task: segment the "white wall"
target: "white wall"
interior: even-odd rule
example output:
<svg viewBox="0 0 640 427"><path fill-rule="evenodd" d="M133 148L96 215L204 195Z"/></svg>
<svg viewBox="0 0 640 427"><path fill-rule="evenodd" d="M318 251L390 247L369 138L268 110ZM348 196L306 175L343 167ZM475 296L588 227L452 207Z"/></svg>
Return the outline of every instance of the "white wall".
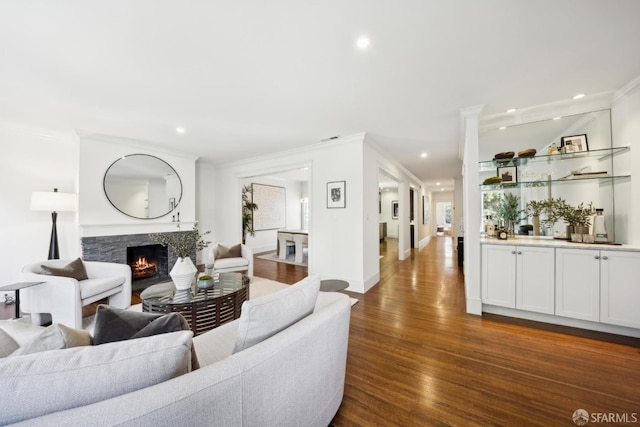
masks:
<svg viewBox="0 0 640 427"><path fill-rule="evenodd" d="M382 211L379 217L381 222L387 222L387 236L389 237L398 238L399 219L397 218L394 219L392 215L392 201L398 201L398 194L397 190L391 190L387 191L383 191L381 197Z"/></svg>
<svg viewBox="0 0 640 427"><path fill-rule="evenodd" d="M257 184L270 185L285 188L285 202L286 224L284 228L289 229L301 229L301 205L300 200L303 195L303 183L297 181L285 180L277 178L265 177L259 176L240 180L241 186L248 185L253 183ZM248 235L246 244L253 249L254 253L266 252L277 248L277 235L278 229L272 230L261 230L255 231L255 236ZM308 187L305 183L304 188Z"/></svg>
<svg viewBox="0 0 640 427"><path fill-rule="evenodd" d="M35 191L52 191L55 186L61 192L78 193L78 160L79 138L73 131L37 127L30 125L5 122L0 122L0 140L2 141L3 153L0 157L0 234L1 238L0 251L0 282L4 284L19 282L21 268L26 264L47 259L52 222L50 213L30 210L31 193ZM80 245L77 224L77 213L62 212L58 214L57 225L60 254L61 258L72 258L80 256ZM0 294L0 301L4 300Z"/></svg>
<svg viewBox="0 0 640 427"><path fill-rule="evenodd" d="M614 170L616 175L629 173L633 178L622 182L617 182L615 192L616 227L615 234L617 240L634 245L640 245L640 226L638 226L636 218L640 215L640 204L638 179L640 175L640 76L623 89L623 94L614 104L612 108L612 121L613 143L615 147L630 146L631 150L623 155L619 155L614 158Z"/></svg>
<svg viewBox="0 0 640 427"><path fill-rule="evenodd" d="M124 214L113 207L104 193L103 186L104 174L111 164L122 156L133 154L147 154L155 156L170 164L177 172L182 183L182 198L174 214L180 213L180 230L190 230L196 220L196 157L157 150L142 142L108 136L87 134L81 136L79 155L80 160L79 175L79 218L82 236L93 236L170 231L177 229L179 224L172 222L172 213L156 219L137 219Z"/></svg>

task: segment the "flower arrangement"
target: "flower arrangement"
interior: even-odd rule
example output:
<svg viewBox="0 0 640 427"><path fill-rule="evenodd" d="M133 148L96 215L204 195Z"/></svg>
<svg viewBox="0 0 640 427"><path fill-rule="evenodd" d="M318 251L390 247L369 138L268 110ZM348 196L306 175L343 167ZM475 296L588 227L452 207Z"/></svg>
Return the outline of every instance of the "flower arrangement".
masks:
<svg viewBox="0 0 640 427"><path fill-rule="evenodd" d="M207 247L210 242L204 240L204 236L211 232L207 231L201 234L198 229L196 223L191 231L183 233L158 233L150 234L149 237L152 241L171 248L178 258L185 258L190 256L195 251L200 251Z"/></svg>

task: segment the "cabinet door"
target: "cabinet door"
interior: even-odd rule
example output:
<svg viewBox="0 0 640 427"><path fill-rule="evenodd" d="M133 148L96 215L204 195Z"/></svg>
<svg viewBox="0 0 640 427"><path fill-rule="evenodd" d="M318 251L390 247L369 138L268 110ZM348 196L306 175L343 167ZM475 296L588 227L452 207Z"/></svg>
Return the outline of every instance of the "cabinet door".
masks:
<svg viewBox="0 0 640 427"><path fill-rule="evenodd" d="M487 304L512 308L515 308L515 279L516 267L515 258L516 250L515 246L486 244L482 246L482 301Z"/></svg>
<svg viewBox="0 0 640 427"><path fill-rule="evenodd" d="M516 250L516 308L529 311L550 314L554 314L555 286L555 253L554 248L518 246Z"/></svg>
<svg viewBox="0 0 640 427"><path fill-rule="evenodd" d="M601 322L640 329L640 253L619 251L601 251Z"/></svg>
<svg viewBox="0 0 640 427"><path fill-rule="evenodd" d="M555 315L585 320L596 321L600 320L599 308L600 268L599 251L584 249L566 249L558 248L556 252L556 286Z"/></svg>

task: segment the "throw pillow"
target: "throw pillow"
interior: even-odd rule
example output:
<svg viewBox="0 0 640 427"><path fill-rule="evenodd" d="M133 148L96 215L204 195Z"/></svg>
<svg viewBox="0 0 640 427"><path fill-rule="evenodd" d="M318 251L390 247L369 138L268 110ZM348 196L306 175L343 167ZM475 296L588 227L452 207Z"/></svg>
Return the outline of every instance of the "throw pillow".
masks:
<svg viewBox="0 0 640 427"><path fill-rule="evenodd" d="M93 342L97 345L113 342L128 340L184 330L190 331L191 329L186 319L179 313L160 314L139 312L115 308L102 304L97 307L95 319ZM192 358L191 365L194 370L199 368L199 364L196 356L195 349L192 349Z"/></svg>
<svg viewBox="0 0 640 427"><path fill-rule="evenodd" d="M2 329L0 329L0 359L8 356L18 349L19 347L18 343L6 332Z"/></svg>
<svg viewBox="0 0 640 427"><path fill-rule="evenodd" d="M84 280L88 279L88 278L84 264L80 258L78 258L71 262L62 268L56 268L45 265L40 265L44 273L50 275L68 277L73 278L77 280Z"/></svg>
<svg viewBox="0 0 640 427"><path fill-rule="evenodd" d="M139 312L115 308L102 304L97 307L95 318L94 336L93 339L95 345L150 336L170 332L174 332L182 330L190 330L189 325L185 318L181 315L177 313L162 314Z"/></svg>
<svg viewBox="0 0 640 427"><path fill-rule="evenodd" d="M218 244L218 248L217 252L218 252L216 259L230 258L234 258L241 257L241 245L239 244L233 246L227 249L225 246Z"/></svg>
<svg viewBox="0 0 640 427"><path fill-rule="evenodd" d="M56 323L45 328L43 332L21 347L11 354L11 356L17 356L42 352L44 351L62 349L84 346L89 346L93 343L91 336L87 331L71 328L63 324Z"/></svg>
<svg viewBox="0 0 640 427"><path fill-rule="evenodd" d="M309 276L284 290L252 300L244 301L238 325L238 330L234 352L238 352L257 344L285 329L313 312L319 291L320 281L318 276Z"/></svg>
<svg viewBox="0 0 640 427"><path fill-rule="evenodd" d="M191 367L192 334L189 330L96 346L81 347L0 359L0 390L8 391L2 395L2 410L0 414L0 426L76 407L87 405L158 384L189 372ZM84 420L84 424L91 424L89 420Z"/></svg>

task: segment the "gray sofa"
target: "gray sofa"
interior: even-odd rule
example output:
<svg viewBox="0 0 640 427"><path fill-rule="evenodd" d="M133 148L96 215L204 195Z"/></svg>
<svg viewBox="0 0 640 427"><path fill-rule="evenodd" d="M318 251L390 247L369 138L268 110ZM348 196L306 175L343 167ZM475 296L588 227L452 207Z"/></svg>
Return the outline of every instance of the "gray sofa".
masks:
<svg viewBox="0 0 640 427"><path fill-rule="evenodd" d="M318 278L307 278L283 291L250 301L253 306L243 308L243 317L194 338L193 343L200 368L140 389L94 402L22 420L14 425L27 426L183 426L328 426L339 407L343 396L350 313L350 298L344 294L317 292ZM300 319L288 326L285 319L276 320L284 323L276 326L280 331L271 336L263 330L264 318L277 317L282 313L300 311L291 295L311 281L318 297L312 299L311 314L303 313ZM182 331L157 336L77 349L52 350L45 353L86 351L105 346L112 349L154 339L154 349L171 338L173 350L188 354L192 348L190 332ZM155 361L146 356L145 365L124 374L105 364L101 375L91 375L95 381L108 380L91 386L108 389L139 374L145 379L145 370L163 371ZM43 380L44 393L58 394L73 393L74 383L65 377L63 389L55 390L56 377L44 379L39 375L37 381ZM0 379L0 403L15 406L21 402L7 402L3 397L12 393L11 383ZM0 359L0 365L14 359L40 357L36 354ZM24 401L24 414L29 414L29 401ZM8 422L0 412L0 424ZM175 345L174 335L184 342ZM2 369L16 369L6 365ZM79 375L76 368L71 375Z"/></svg>

